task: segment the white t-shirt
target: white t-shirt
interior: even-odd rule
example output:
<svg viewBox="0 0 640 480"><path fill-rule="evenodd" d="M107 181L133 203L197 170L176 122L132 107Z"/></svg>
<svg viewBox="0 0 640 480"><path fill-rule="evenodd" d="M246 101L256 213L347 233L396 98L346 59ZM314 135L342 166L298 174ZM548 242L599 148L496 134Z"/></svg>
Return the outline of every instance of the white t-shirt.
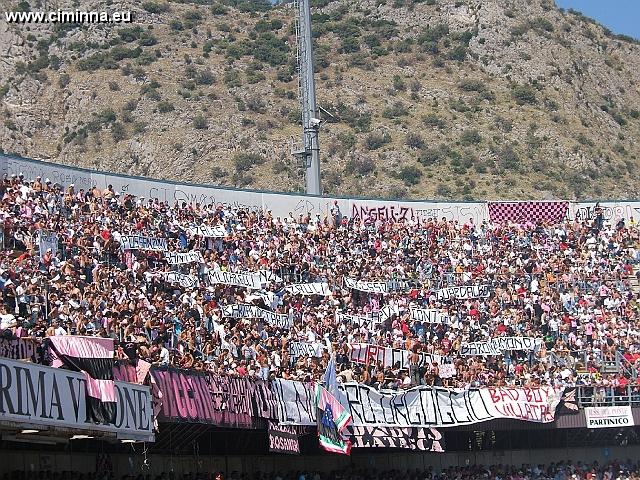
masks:
<svg viewBox="0 0 640 480"><path fill-rule="evenodd" d="M0 317L0 329L7 329L12 327L15 326L15 316L11 314L1 314Z"/></svg>
<svg viewBox="0 0 640 480"><path fill-rule="evenodd" d="M61 326L59 326L55 328L54 333L55 336L59 336L68 335L67 331Z"/></svg>
<svg viewBox="0 0 640 480"><path fill-rule="evenodd" d="M160 353L160 363L164 365L168 364L169 362L169 350L164 346L163 346Z"/></svg>

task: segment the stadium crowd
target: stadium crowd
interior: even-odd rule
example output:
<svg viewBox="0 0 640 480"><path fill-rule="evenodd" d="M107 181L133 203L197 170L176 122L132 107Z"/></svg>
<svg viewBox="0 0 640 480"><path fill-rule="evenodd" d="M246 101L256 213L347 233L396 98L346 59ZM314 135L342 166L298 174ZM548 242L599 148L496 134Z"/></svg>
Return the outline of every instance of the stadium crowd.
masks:
<svg viewBox="0 0 640 480"><path fill-rule="evenodd" d="M402 389L419 384L452 386L517 385L589 385L618 388L638 383L633 373L640 362L640 321L638 296L630 284L640 258L640 231L634 219L605 221L599 208L594 219L548 224L480 224L431 218L393 222L380 219L347 218L336 205L324 216L301 215L275 219L270 211L251 211L220 205L172 204L105 189L77 190L73 184L62 186L40 177L30 180L12 174L0 182L0 213L3 247L0 254L0 329L5 338L63 335L111 336L117 341L117 358L142 358L159 365L170 365L230 375L309 380L321 378L329 358L329 345L336 352L340 380L359 381L380 388ZM459 356L461 342L485 341L498 336L522 336L542 339L536 351L507 351L501 356ZM205 262L169 266L159 251L121 250L123 234L167 238L171 252L200 251ZM363 365L349 361L347 344L368 343L411 351L409 369L373 361ZM203 281L208 271L259 271L270 271L283 281L272 281L261 291ZM223 317L221 307L235 304L253 304L294 318L292 328L279 328L259 319ZM448 285L490 285L489 298L438 301L436 291ZM345 277L369 281L392 281L396 288L389 294L371 294L343 287ZM426 324L410 320L410 308L436 309L452 318L450 324ZM347 320L336 323L336 312L373 318L384 306L393 306L396 313L374 324L362 326ZM328 282L331 295L293 295L284 289L285 284ZM190 288L168 283L163 273L177 271L200 278L200 285ZM225 238L202 238L188 228L200 225L225 227ZM38 231L56 233L58 248L39 252ZM418 363L419 353L438 355L456 367L445 374L436 360L426 365ZM313 344L314 354L291 357L289 346L293 341ZM621 360L627 367L616 373L601 373L602 363ZM461 473L438 478L464 478Z"/></svg>
<svg viewBox="0 0 640 480"><path fill-rule="evenodd" d="M424 470L415 469L407 470L383 470L349 468L328 473L293 471L289 472L242 474L238 472L232 472L227 476L223 472L186 474L164 473L157 475L143 474L122 476L120 480L474 480L479 479L496 480L640 480L640 465L637 461L627 460L615 460L601 465L597 462L586 463L570 461L536 465L524 464L520 466L502 465L474 465L466 467L451 467L440 470L429 467ZM114 476L106 471L94 474L85 474L77 472L54 473L47 471L34 472L17 471L2 476L2 480L60 480L64 479L75 480L114 480Z"/></svg>

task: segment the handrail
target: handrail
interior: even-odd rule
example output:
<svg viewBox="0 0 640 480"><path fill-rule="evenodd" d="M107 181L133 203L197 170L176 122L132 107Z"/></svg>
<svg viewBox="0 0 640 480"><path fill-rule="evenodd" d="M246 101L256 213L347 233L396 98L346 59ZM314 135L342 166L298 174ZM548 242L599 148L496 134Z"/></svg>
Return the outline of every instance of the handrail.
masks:
<svg viewBox="0 0 640 480"><path fill-rule="evenodd" d="M623 371L633 378L637 378L638 375L636 367L630 362L618 351L616 351L616 362L620 369L625 370Z"/></svg>
<svg viewBox="0 0 640 480"><path fill-rule="evenodd" d="M580 408L591 407L630 405L634 407L640 407L640 385L636 384L630 384L624 387L598 386L576 386L576 402Z"/></svg>

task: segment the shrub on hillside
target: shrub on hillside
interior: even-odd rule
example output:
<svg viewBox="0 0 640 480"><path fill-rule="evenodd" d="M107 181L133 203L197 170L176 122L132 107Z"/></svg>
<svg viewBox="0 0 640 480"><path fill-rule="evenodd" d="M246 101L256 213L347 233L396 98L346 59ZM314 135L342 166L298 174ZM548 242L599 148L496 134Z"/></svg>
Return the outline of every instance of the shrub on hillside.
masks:
<svg viewBox="0 0 640 480"><path fill-rule="evenodd" d="M464 79L458 82L458 87L462 90L471 92L472 91L477 92L481 92L485 90L485 86L483 82L479 80L475 79Z"/></svg>
<svg viewBox="0 0 640 480"><path fill-rule="evenodd" d="M406 186L411 186L415 185L419 183L422 176L422 172L419 168L414 165L408 165L401 168L394 176L398 179L403 181Z"/></svg>
<svg viewBox="0 0 640 480"><path fill-rule="evenodd" d="M150 1L148 2L144 2L142 5L145 10L150 13L157 14L163 13L169 11L170 9L168 4L163 2L162 3Z"/></svg>
<svg viewBox="0 0 640 480"><path fill-rule="evenodd" d="M430 148L426 148L421 151L418 157L418 162L425 166L429 166L433 165L437 163L441 160L442 156L438 149Z"/></svg>
<svg viewBox="0 0 640 480"><path fill-rule="evenodd" d="M161 113L166 113L170 112L174 110L174 106L171 102L167 101L161 101L157 104L158 110Z"/></svg>
<svg viewBox="0 0 640 480"><path fill-rule="evenodd" d="M383 113L383 117L392 119L408 115L408 110L402 102L398 101L388 108L384 109Z"/></svg>
<svg viewBox="0 0 640 480"><path fill-rule="evenodd" d="M426 115L422 118L423 122L426 126L435 127L442 129L444 128L446 124L444 120L436 114L432 113Z"/></svg>
<svg viewBox="0 0 640 480"><path fill-rule="evenodd" d="M519 171L521 166L519 157L511 145L507 145L499 151L498 156L503 166L506 170Z"/></svg>
<svg viewBox="0 0 640 480"><path fill-rule="evenodd" d="M81 60L77 64L79 70L84 71L94 71L100 69L117 69L118 66L114 59L108 54L103 52L100 52Z"/></svg>
<svg viewBox="0 0 640 480"><path fill-rule="evenodd" d="M536 104L537 100L534 88L529 85L514 85L511 90L512 96L518 105L531 104Z"/></svg>
<svg viewBox="0 0 640 480"><path fill-rule="evenodd" d="M112 124L111 130L112 136L114 140L116 143L126 138L126 130L123 124L119 122L116 122Z"/></svg>
<svg viewBox="0 0 640 480"><path fill-rule="evenodd" d="M467 146L474 144L479 144L482 140L480 133L475 129L468 129L463 132L460 137L460 141L462 145Z"/></svg>
<svg viewBox="0 0 640 480"><path fill-rule="evenodd" d="M201 130L207 129L208 127L208 122L206 118L202 115L200 114L196 116L195 116L192 122L194 128Z"/></svg>
<svg viewBox="0 0 640 480"><path fill-rule="evenodd" d="M461 62L465 60L467 53L467 47L463 45L459 45L449 51L447 57L452 60L459 61Z"/></svg>
<svg viewBox="0 0 640 480"><path fill-rule="evenodd" d="M65 88L70 82L70 78L69 74L65 73L61 74L58 80L58 84L61 88ZM0 95L1 99L2 95Z"/></svg>
<svg viewBox="0 0 640 480"><path fill-rule="evenodd" d="M346 162L345 169L345 173L351 175L366 176L374 172L375 168L374 162L370 158L366 158L353 156Z"/></svg>
<svg viewBox="0 0 640 480"><path fill-rule="evenodd" d="M413 149L421 149L423 148L425 144L424 140L421 135L420 135L416 133L408 133L405 141L406 145Z"/></svg>
<svg viewBox="0 0 640 480"><path fill-rule="evenodd" d="M239 152L234 155L232 161L235 169L238 173L247 171L257 165L265 164L265 159L261 155L257 153Z"/></svg>
<svg viewBox="0 0 640 480"><path fill-rule="evenodd" d="M290 49L286 38L279 38L271 31L262 33L254 40L245 40L241 45L241 54L248 55L252 55L255 59L269 64L272 66L279 66L287 64L290 53ZM229 53L227 48L227 55Z"/></svg>
<svg viewBox="0 0 640 480"><path fill-rule="evenodd" d="M368 135L365 139L365 147L369 150L375 150L380 148L386 144L390 143L391 137L388 132L381 133L377 132L373 132Z"/></svg>

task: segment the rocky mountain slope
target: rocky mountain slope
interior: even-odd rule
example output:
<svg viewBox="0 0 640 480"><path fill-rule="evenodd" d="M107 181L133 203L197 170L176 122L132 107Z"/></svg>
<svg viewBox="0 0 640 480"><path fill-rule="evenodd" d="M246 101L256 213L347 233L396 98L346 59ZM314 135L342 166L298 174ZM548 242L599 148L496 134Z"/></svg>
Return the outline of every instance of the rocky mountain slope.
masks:
<svg viewBox="0 0 640 480"><path fill-rule="evenodd" d="M325 193L389 197L478 199L571 198L637 198L636 182L640 151L640 45L631 39L617 36L577 13L560 11L551 0L318 0L314 1L318 102L328 113L321 135L323 181ZM1 10L132 10L134 22L120 25L10 24L0 19L0 147L3 151L62 163L147 176L271 190L300 191L304 183L302 172L290 153L292 138L299 139L299 112L295 74L295 10L288 4L271 7L260 0L169 1L163 0L84 1L0 0Z"/></svg>

